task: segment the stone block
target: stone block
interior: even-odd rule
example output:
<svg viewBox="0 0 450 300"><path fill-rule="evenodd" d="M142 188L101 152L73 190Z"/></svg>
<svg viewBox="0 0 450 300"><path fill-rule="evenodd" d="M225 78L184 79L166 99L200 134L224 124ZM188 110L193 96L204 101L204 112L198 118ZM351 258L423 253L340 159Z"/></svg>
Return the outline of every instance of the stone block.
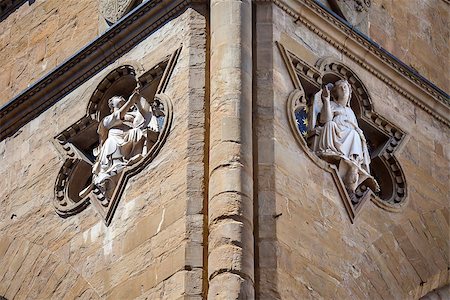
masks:
<svg viewBox="0 0 450 300"><path fill-rule="evenodd" d="M21 261L19 269L8 271L12 274L14 274L14 278L2 278L6 282L11 282L7 290L2 293L9 299L14 298L18 291L22 288L21 286L25 278L38 257L42 251L42 247L31 243L30 248L22 262Z"/></svg>
<svg viewBox="0 0 450 300"><path fill-rule="evenodd" d="M233 192L225 192L218 195L210 199L208 212L210 223L213 223L222 218L227 217L231 218L234 216L244 219L251 224L252 222L253 209L252 202L250 198L240 194Z"/></svg>
<svg viewBox="0 0 450 300"><path fill-rule="evenodd" d="M203 272L201 268L194 268L194 269L185 273L185 287L186 299L202 299L202 291L203 281L202 283L203 277Z"/></svg>
<svg viewBox="0 0 450 300"><path fill-rule="evenodd" d="M236 221L232 219L223 219L218 222L210 226L209 233L209 242L208 240L209 249L212 251L217 248L228 245L238 245L243 248L245 252L249 252L249 255L253 254L253 232L252 228L251 223L246 222L242 222Z"/></svg>
<svg viewBox="0 0 450 300"><path fill-rule="evenodd" d="M20 78L15 77L10 80L14 83L8 86L2 86L7 88L0 98L0 104L3 104L10 100L12 96L16 95L23 89L35 81L45 73L43 72L54 68L58 63L72 55L97 35L97 25L92 21L97 19L98 13L97 5L93 2L85 2L74 5L66 2L60 3L53 1L47 1L49 2L20 5L14 13L6 21L10 24L6 27L11 32L9 40L6 47L0 50L0 58L4 55L9 58L6 60L0 59L0 67L9 70L8 62L15 61L32 49L38 51L33 54L33 61L41 61L45 40L51 40L59 35L58 40L51 44L46 55L46 62L43 64L27 64L27 71L21 74ZM71 23L70 29L66 30L66 23ZM77 30L78 26L83 27L83 30ZM94 28L86 25L93 24ZM7 32L3 32L2 36L7 34ZM61 32L65 34L60 36Z"/></svg>
<svg viewBox="0 0 450 300"><path fill-rule="evenodd" d="M224 273L220 274L210 282L208 293L208 298L215 299L225 299L223 300L232 299L254 299L254 289L252 283L236 274Z"/></svg>
<svg viewBox="0 0 450 300"><path fill-rule="evenodd" d="M236 165L226 166L221 167L215 170L210 176L210 187L209 194L211 199L225 192L230 193L236 192L242 194L243 196L251 198L252 194L253 185L251 175L251 170L247 170L244 166L237 164Z"/></svg>
<svg viewBox="0 0 450 300"><path fill-rule="evenodd" d="M252 252L249 252L249 249L243 248L233 245L224 245L224 246L217 248L211 250L208 257L208 275L211 282L215 277L220 275L221 272L227 271L231 273L241 274L241 276L245 276L249 278L253 281L253 272L254 264Z"/></svg>

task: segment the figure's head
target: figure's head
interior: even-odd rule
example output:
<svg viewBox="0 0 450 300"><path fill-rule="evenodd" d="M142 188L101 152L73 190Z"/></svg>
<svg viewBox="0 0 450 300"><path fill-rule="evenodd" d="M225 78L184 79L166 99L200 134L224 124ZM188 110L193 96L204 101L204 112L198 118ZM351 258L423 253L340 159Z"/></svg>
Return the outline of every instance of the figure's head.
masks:
<svg viewBox="0 0 450 300"><path fill-rule="evenodd" d="M108 105L111 111L112 112L113 112L118 109L119 109L124 105L126 101L125 100L122 96L112 96L108 101Z"/></svg>
<svg viewBox="0 0 450 300"><path fill-rule="evenodd" d="M334 85L333 89L331 90L331 94L334 100L338 103L345 106L348 106L350 102L352 90L351 86L347 80L338 80Z"/></svg>

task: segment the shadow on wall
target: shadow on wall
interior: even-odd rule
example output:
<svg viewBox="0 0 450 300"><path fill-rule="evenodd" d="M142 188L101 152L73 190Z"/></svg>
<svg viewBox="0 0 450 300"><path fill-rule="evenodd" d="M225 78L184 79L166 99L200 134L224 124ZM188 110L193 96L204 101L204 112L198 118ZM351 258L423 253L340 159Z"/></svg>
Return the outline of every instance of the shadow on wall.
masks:
<svg viewBox="0 0 450 300"><path fill-rule="evenodd" d="M5 1L0 0L0 22L7 18L9 15L15 11L21 6L27 2L30 6L35 3L36 0L21 0L13 1L15 0ZM0 298L0 300L2 300L2 298Z"/></svg>
<svg viewBox="0 0 450 300"><path fill-rule="evenodd" d="M439 300L450 299L450 284L447 284L447 285L429 292L429 293L419 299L421 300Z"/></svg>

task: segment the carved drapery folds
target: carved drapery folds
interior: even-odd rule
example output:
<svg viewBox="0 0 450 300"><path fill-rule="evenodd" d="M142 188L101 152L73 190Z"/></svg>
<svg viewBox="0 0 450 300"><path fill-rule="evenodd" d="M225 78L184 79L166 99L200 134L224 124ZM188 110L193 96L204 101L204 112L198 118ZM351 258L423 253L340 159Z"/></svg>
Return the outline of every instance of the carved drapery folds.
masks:
<svg viewBox="0 0 450 300"><path fill-rule="evenodd" d="M406 203L407 189L404 175L400 165L394 154L406 136L405 132L374 111L369 93L363 83L354 72L337 60L330 58L319 59L313 67L287 50L279 43L278 45L289 72L295 89L288 98L287 107L288 118L296 139L308 155L318 166L330 172L333 176L351 220L353 222L367 199L371 199L376 205L389 211L399 211ZM318 100L322 100L321 94L324 84L333 84L340 81L348 82L352 90L348 115L353 114L356 118L359 132L365 137L360 140L366 140L367 148L370 158L370 167L367 171L369 177L359 181L355 189L350 188L344 173L339 170L340 159L334 159L323 155L320 143L323 138L323 119L321 123L322 106L316 104Z"/></svg>
<svg viewBox="0 0 450 300"><path fill-rule="evenodd" d="M128 65L122 66L114 70L105 77L94 92L88 104L86 116L60 133L55 138L66 159L61 168L56 180L54 205L58 214L63 217L68 217L78 213L86 208L89 204L93 204L109 226L128 179L140 171L156 156L166 139L169 132L172 119L172 105L170 99L164 93L168 81L179 54L179 50L150 70L138 77L134 68Z"/></svg>
<svg viewBox="0 0 450 300"><path fill-rule="evenodd" d="M321 90L314 95L308 106L308 115L306 120L308 125L306 138L315 140L312 142L313 150L318 156L324 160L337 165L340 176L347 190L350 195L355 194L357 188L363 185L370 188L372 191L379 192L379 186L377 182L370 173L370 164L371 160L365 135L359 126L357 119L350 105L351 95L351 84L346 80L338 80L337 82L324 85ZM358 198L354 198L353 201L358 201ZM301 119L303 124L306 119ZM300 121L296 115L297 122Z"/></svg>

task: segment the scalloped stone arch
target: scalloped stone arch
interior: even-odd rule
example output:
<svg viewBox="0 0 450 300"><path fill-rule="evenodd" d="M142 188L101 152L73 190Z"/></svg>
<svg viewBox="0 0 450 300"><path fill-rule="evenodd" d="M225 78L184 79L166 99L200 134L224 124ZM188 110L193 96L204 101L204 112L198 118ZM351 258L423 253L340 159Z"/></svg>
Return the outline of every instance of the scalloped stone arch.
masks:
<svg viewBox="0 0 450 300"><path fill-rule="evenodd" d="M115 92L110 90L115 84L122 80L129 78L133 80L136 76L136 72L133 66L128 65L124 65L115 69L108 74L98 85L96 89L93 93L88 103L87 110L87 114L93 119L99 122L101 118L100 113L101 109L100 107L102 103L107 98L108 94L112 94ZM127 91L122 91L123 95L121 96L126 96ZM128 91L129 93L132 91Z"/></svg>
<svg viewBox="0 0 450 300"><path fill-rule="evenodd" d="M91 117L94 120L99 121L103 118L101 114L107 105L106 101L113 95L119 95L127 97L131 94L134 88L134 84L138 79L142 85L161 78L168 63L168 57L154 67L143 74L143 71L141 66L134 62L129 62L114 69L100 82L95 90L92 94L87 106L87 115Z"/></svg>
<svg viewBox="0 0 450 300"><path fill-rule="evenodd" d="M359 111L355 112L358 116L363 116L367 112L373 112L373 106L371 98L369 93L367 89L360 78L349 68L345 65L335 59L331 57L326 57L318 60L315 65L323 76L328 74L332 74L339 78L343 78L347 79L352 86L353 92L353 96L357 96Z"/></svg>

